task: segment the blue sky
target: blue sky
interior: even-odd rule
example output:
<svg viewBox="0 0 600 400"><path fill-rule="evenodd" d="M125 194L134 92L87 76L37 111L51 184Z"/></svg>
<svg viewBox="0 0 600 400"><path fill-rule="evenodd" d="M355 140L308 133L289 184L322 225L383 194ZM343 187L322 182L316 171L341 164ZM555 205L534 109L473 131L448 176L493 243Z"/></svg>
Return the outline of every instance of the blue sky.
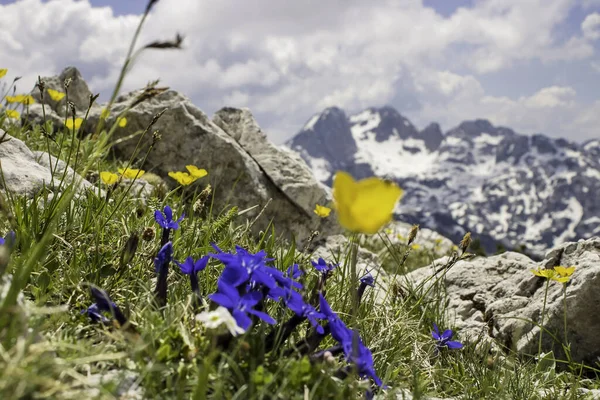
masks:
<svg viewBox="0 0 600 400"><path fill-rule="evenodd" d="M156 78L191 98L209 116L223 106L249 107L271 139L279 143L296 133L313 114L335 104L350 113L372 106L392 105L421 128L435 120L446 131L465 119L485 118L523 133L541 133L581 141L600 135L600 0L336 0L305 0L301 2L265 0L160 0L149 19L141 43L173 37L177 31L186 36L183 52L154 52L143 55L125 84L125 90L133 90ZM147 2L143 0L0 0L0 65L23 77L22 90L30 89L37 75L55 75L68 65L76 65L94 90L107 97L117 76L129 39Z"/></svg>

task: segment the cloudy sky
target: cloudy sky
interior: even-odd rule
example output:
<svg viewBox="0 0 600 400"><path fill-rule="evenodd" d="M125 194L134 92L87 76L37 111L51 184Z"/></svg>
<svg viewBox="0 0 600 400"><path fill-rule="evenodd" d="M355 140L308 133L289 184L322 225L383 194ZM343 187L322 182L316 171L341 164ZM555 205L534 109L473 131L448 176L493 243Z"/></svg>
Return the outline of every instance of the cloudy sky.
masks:
<svg viewBox="0 0 600 400"><path fill-rule="evenodd" d="M421 128L436 120L446 131L465 119L485 118L523 133L541 133L580 141L600 136L600 0L175 0L159 0L143 32L141 43L172 38L177 31L185 36L183 51L151 51L142 56L125 82L125 90L136 89L155 79L185 94L209 116L223 106L248 106L271 139L280 143L296 133L313 114L335 104L350 113L372 106L391 105ZM94 92L100 92L105 100L115 82L133 32L147 0L0 0L0 68L10 68L9 77L24 76L19 88L29 90L37 76L57 75L66 65L78 66Z"/></svg>

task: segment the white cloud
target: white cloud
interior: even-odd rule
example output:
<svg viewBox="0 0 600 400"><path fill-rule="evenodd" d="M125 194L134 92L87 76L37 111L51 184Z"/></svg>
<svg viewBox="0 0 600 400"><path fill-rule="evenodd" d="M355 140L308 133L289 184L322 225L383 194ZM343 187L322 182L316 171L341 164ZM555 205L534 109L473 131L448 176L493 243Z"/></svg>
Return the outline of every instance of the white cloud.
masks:
<svg viewBox="0 0 600 400"><path fill-rule="evenodd" d="M529 96L514 99L490 96L482 83L485 76L540 61L548 64L584 60L587 64L594 55L593 41L598 27L591 13L581 25L581 34L561 37L556 32L578 0L479 0L470 8L460 8L447 19L416 0L380 0L367 3L359 0L306 0L299 2L275 2L268 0L160 0L150 17L139 43L173 37L176 31L186 35L183 51L150 51L141 56L125 83L124 90L135 89L160 76L162 83L181 91L210 113L225 105L249 106L276 141L295 133L309 116L327 106L336 105L352 111L365 107L383 105L400 97L415 99L421 108L411 110L409 117L422 124L437 120L447 128L463 119L486 118L527 130L561 134L554 117L564 112L575 121L577 110L587 110L585 105L577 104L577 94L565 85L534 89ZM109 8L92 8L88 1L60 0L22 0L13 4L0 6L0 59L11 71L23 75L26 88L31 87L37 76L55 74L71 63L81 68L94 91L108 93L114 85L131 36L139 19L135 16L116 17ZM593 129L592 117L581 117L580 136L588 135Z"/></svg>
<svg viewBox="0 0 600 400"><path fill-rule="evenodd" d="M600 38L600 13L595 12L587 15L581 25L581 29L583 33L584 37L593 40Z"/></svg>

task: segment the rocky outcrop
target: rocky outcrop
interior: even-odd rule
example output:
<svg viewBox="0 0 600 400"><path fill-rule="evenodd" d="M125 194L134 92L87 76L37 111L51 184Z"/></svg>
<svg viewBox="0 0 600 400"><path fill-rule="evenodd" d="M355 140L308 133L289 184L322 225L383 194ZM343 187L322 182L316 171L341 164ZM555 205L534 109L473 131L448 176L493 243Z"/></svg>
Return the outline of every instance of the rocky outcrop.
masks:
<svg viewBox="0 0 600 400"><path fill-rule="evenodd" d="M46 152L32 152L22 141L7 134L0 130L0 137L5 137L0 144L0 167L4 180L0 182L0 189L7 190L12 194L32 197L38 193L44 188L54 190L72 183L75 178L79 192L87 189L96 190L92 184L78 175L68 166L65 174L66 165L63 161L53 158L49 159ZM65 178L64 183L60 183L64 174Z"/></svg>
<svg viewBox="0 0 600 400"><path fill-rule="evenodd" d="M117 142L113 148L117 157L124 159L135 158L134 165L163 177L175 188L176 183L168 176L168 172L185 170L185 165L192 164L209 171L208 181L213 187L213 210L217 213L231 206L236 206L241 210L248 210L244 216L250 219L258 218L254 225L256 231L265 230L272 222L277 230L301 242L308 238L314 230L324 230L330 233L333 229L311 212L317 202L323 204L327 202L327 193L308 171L306 165L297 158L281 151L275 152L248 111L227 109L221 111L216 118L226 131L216 124L187 98L176 92L169 90L139 104L127 112L127 126L116 130L113 136ZM107 123L112 124L117 116L131 105L137 94L132 93L122 97L114 105ZM161 138L151 147L153 140L152 134L148 133L138 144L139 136L130 137L136 132L144 131L150 124L154 117L165 111L152 127L152 131L159 131ZM91 112L90 121L92 126L99 120L99 112ZM144 165L138 163L145 158Z"/></svg>
<svg viewBox="0 0 600 400"><path fill-rule="evenodd" d="M216 214L231 206L237 206L250 221L259 216L253 226L257 231L264 230L272 223L281 232L303 243L315 230L326 235L340 232L339 228L328 219L320 219L313 212L316 203L325 204L330 200L327 190L315 179L302 159L294 153L283 151L270 143L248 110L225 108L215 115L214 121L192 104L190 100L175 91L168 90L139 102L139 91L119 96L111 108L106 124L111 127L117 118L126 111L127 125L116 129L113 135L115 142L113 149L116 156L125 160L134 159L134 166L156 174L163 178L174 188L177 184L168 176L168 172L185 170L185 165L194 164L209 171L209 176L203 179L213 187L213 209ZM60 76L44 78L46 87L64 92L64 80L70 78L69 100L73 101L80 117L88 109L91 92L76 68L68 67ZM48 106L46 120L51 120L55 127L63 125L64 99L56 103L45 95L43 100ZM86 125L80 130L83 134L94 132L101 116L102 106L92 105ZM29 120L40 124L43 120L41 104L34 104ZM147 130L156 116L164 112L142 139L137 134ZM160 136L160 140L153 136L154 131ZM35 97L40 102L39 92Z"/></svg>
<svg viewBox="0 0 600 400"><path fill-rule="evenodd" d="M565 341L564 328L564 285L551 281L549 287L543 328L554 335L560 342L555 342L549 333L543 334L542 351L547 352L552 350L557 358L566 359L561 343L570 343L572 360L593 365L600 355L600 321L593 316L600 301L600 238L565 244L549 252L541 263L535 262L525 255L509 252L488 258L477 257L468 261L459 261L445 273L439 270L448 262L446 258L438 260L432 265L416 270L404 277L414 284L424 283L426 288L439 281L440 290L431 290L431 293L447 293L447 309L449 322L459 328L461 337L474 338L481 336L493 338L506 347L524 354L537 355L542 309L545 295L545 279L533 275L531 270L538 268L552 268L556 266L575 266L576 270L566 288L567 326L567 336ZM425 282L434 275L439 278Z"/></svg>

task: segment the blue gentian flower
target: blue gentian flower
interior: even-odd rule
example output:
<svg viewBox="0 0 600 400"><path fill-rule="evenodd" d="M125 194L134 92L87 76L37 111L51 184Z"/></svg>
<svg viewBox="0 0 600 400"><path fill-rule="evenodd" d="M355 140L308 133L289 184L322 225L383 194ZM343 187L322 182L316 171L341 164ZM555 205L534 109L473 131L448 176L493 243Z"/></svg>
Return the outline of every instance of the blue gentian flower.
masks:
<svg viewBox="0 0 600 400"><path fill-rule="evenodd" d="M205 269L210 258L210 256L205 256L201 258L196 261L194 261L193 257L189 256L186 259L183 264L176 261L174 262L179 266L182 273L187 275L196 274L201 271Z"/></svg>
<svg viewBox="0 0 600 400"><path fill-rule="evenodd" d="M300 269L298 264L293 264L293 265L289 267L286 271L286 275L287 277L295 280L299 278L303 275L303 271Z"/></svg>
<svg viewBox="0 0 600 400"><path fill-rule="evenodd" d="M433 326L435 330L431 332L433 338L436 342L436 349L440 350L444 348L453 349L459 349L463 347L463 344L459 342L450 340L453 335L453 331L449 329L445 330L441 335L437 325L434 322Z"/></svg>
<svg viewBox="0 0 600 400"><path fill-rule="evenodd" d="M102 313L98 306L98 304L94 303L92 305L85 310L81 310L81 314L86 314L92 321L94 323L110 324L110 319L109 319L104 315Z"/></svg>
<svg viewBox="0 0 600 400"><path fill-rule="evenodd" d="M320 310L326 317L328 321L331 334L334 339L341 345L346 357L347 361L356 365L359 376L364 377L370 377L378 386L382 386L382 381L377 375L374 368L372 354L370 350L363 343L357 332L348 328L335 312L334 313L328 303L321 293L319 293Z"/></svg>
<svg viewBox="0 0 600 400"><path fill-rule="evenodd" d="M216 254L210 254L210 256L222 262L226 266L219 279L236 288L249 282L255 284L261 285L270 289L276 288L276 279L283 279L284 277L282 272L272 267L267 266L266 263L274 259L266 258L266 252L262 250L255 254L251 253L239 246L236 246L236 253L226 253L213 244L213 246L217 252Z"/></svg>
<svg viewBox="0 0 600 400"><path fill-rule="evenodd" d="M156 274L160 272L161 268L166 268L172 259L173 251L172 242L167 242L159 251L156 258L154 260L155 270Z"/></svg>
<svg viewBox="0 0 600 400"><path fill-rule="evenodd" d="M375 281L372 275L368 272L367 274L360 278L360 283L365 285L368 286L374 287L374 281Z"/></svg>
<svg viewBox="0 0 600 400"><path fill-rule="evenodd" d="M169 264L172 260L173 250L172 242L169 241L162 246L154 260L155 270L158 275L156 284L155 293L157 301L159 306L164 306L167 302L167 280Z"/></svg>
<svg viewBox="0 0 600 400"><path fill-rule="evenodd" d="M353 334L352 332L339 317L335 312L333 312L323 295L319 292L319 299L320 311L324 314L328 321L332 337L339 343L342 344L352 341Z"/></svg>
<svg viewBox="0 0 600 400"><path fill-rule="evenodd" d="M305 302L300 294L294 291L291 291L291 297L285 300L287 307L297 315L301 317L305 317L309 322L316 330L320 334L324 333L323 327L319 324L318 320L326 319L325 315L319 312L313 307Z"/></svg>
<svg viewBox="0 0 600 400"><path fill-rule="evenodd" d="M208 296L212 301L228 309L240 327L245 330L249 328L252 322L247 313L252 314L264 321L270 324L277 323L274 319L266 313L253 309L263 298L263 293L254 291L247 293L241 296L236 288L228 284L223 280L219 278L218 285L218 292Z"/></svg>
<svg viewBox="0 0 600 400"><path fill-rule="evenodd" d="M317 262L311 261L312 265L316 268L315 269L324 275L328 275L332 270L338 266L337 264L327 264L325 260L323 258L319 258Z"/></svg>
<svg viewBox="0 0 600 400"><path fill-rule="evenodd" d="M186 214L182 214L178 220L174 221L173 218L172 208L168 205L164 207L164 213L159 210L155 210L154 216L157 223L164 229L171 229L175 230L179 229L179 221L180 223Z"/></svg>
<svg viewBox="0 0 600 400"><path fill-rule="evenodd" d="M191 286L192 291L199 294L199 285L198 280L197 273L205 269L210 258L210 256L206 256L202 257L196 261L191 257L187 257L184 263L174 262L179 266L182 273L190 276L190 280Z"/></svg>
<svg viewBox="0 0 600 400"><path fill-rule="evenodd" d="M96 307L91 306L93 315L88 314L92 320L100 314L98 310L102 312L109 312L119 323L122 326L126 324L128 320L117 305L116 305L105 291L97 287L91 286L90 291L91 291L91 295L95 302ZM103 320L100 318L101 322Z"/></svg>

